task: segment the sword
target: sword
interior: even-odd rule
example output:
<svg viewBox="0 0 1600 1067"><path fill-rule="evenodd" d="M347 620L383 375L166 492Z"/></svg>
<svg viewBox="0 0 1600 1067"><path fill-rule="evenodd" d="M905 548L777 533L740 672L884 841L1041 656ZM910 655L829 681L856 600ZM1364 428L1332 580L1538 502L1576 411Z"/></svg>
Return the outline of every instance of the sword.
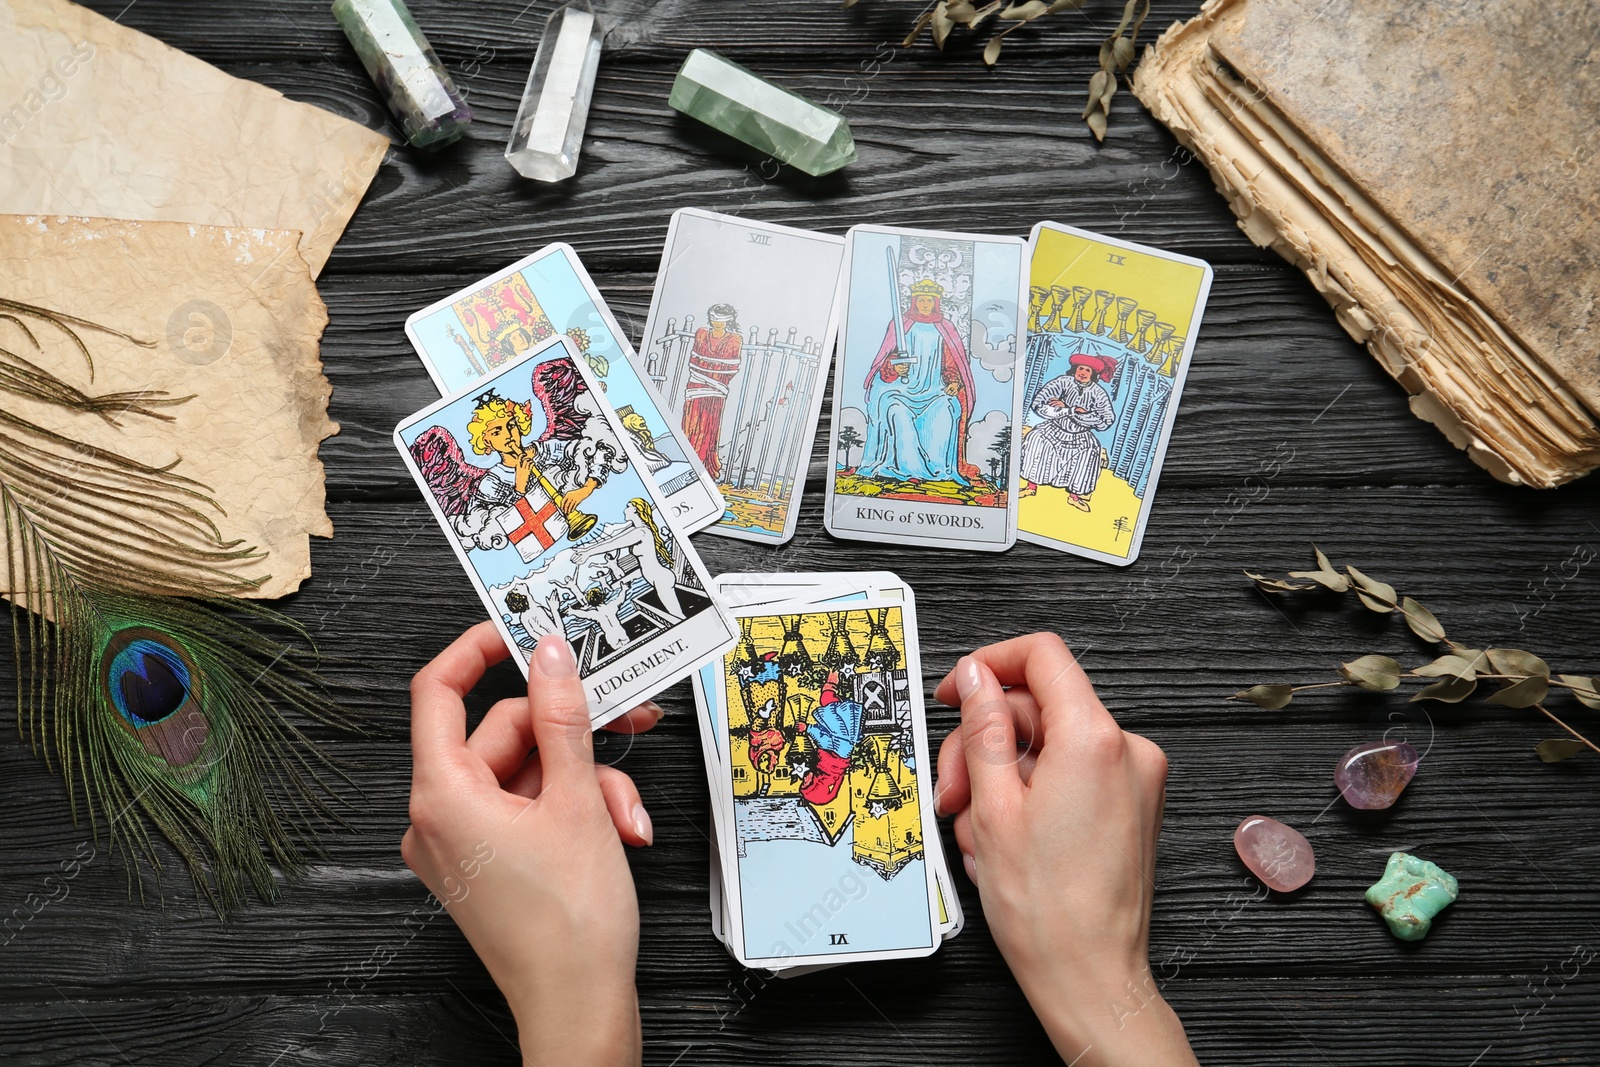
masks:
<svg viewBox="0 0 1600 1067"><path fill-rule="evenodd" d="M892 318L896 339L897 350L902 358L891 362L911 362L906 340L903 321L904 315L899 299L897 274L894 248L885 248L891 298L893 306Z"/></svg>

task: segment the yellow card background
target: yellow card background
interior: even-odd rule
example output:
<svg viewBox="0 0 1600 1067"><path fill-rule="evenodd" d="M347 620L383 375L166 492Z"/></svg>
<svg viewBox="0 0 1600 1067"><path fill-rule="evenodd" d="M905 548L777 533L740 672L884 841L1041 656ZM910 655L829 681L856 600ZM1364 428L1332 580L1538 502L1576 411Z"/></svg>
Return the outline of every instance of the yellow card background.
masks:
<svg viewBox="0 0 1600 1067"><path fill-rule="evenodd" d="M1190 338L1195 308L1206 271L1192 263L1178 262L1046 228L1040 230L1030 269L1030 286L1082 286L1136 299L1140 309L1154 312L1160 321L1174 324L1175 334ZM1144 501L1135 496L1132 487L1105 469L1090 500L1092 510L1086 513L1070 505L1066 490L1042 484L1037 494L1019 500L1019 529L1126 559L1133 542L1132 532L1147 505L1153 481ZM1127 520L1127 529L1119 532L1114 525L1119 516ZM1122 257L1120 266L1111 257Z"/></svg>

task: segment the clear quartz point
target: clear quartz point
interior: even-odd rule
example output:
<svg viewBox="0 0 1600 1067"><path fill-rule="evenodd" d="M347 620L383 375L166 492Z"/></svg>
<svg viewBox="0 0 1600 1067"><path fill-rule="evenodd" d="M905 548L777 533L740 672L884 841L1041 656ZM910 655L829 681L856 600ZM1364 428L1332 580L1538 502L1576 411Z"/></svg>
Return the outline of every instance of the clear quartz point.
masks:
<svg viewBox="0 0 1600 1067"><path fill-rule="evenodd" d="M588 3L575 3L560 7L550 16L534 60L505 153L505 157L523 177L555 183L575 175L602 46L603 30Z"/></svg>

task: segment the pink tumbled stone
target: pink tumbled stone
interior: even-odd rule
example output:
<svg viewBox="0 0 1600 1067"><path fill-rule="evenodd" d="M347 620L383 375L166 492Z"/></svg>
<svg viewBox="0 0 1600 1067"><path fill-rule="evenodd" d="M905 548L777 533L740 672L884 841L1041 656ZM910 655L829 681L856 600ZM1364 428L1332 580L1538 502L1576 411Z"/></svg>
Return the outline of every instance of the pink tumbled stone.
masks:
<svg viewBox="0 0 1600 1067"><path fill-rule="evenodd" d="M1414 747L1407 743L1381 740L1361 744L1348 751L1341 759L1335 771L1335 783L1348 803L1358 809L1384 809L1393 805L1414 775L1420 759Z"/></svg>
<svg viewBox="0 0 1600 1067"><path fill-rule="evenodd" d="M1289 892L1304 886L1315 874L1315 855L1307 839L1293 828L1265 816L1253 815L1241 822L1234 833L1234 844L1240 858L1255 876L1270 889L1281 892Z"/></svg>

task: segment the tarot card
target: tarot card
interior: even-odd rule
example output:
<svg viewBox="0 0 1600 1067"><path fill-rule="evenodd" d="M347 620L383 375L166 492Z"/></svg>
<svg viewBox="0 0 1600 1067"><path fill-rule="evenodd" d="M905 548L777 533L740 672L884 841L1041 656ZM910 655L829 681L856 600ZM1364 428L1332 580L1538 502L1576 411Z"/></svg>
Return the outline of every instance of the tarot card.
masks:
<svg viewBox="0 0 1600 1067"><path fill-rule="evenodd" d="M643 459L600 391L599 383L567 338L556 336L500 367L493 376L406 419L395 430L396 445L525 675L539 635L560 632L572 643L597 726L693 672L729 646L737 631L707 590L705 570L658 488L642 477Z"/></svg>
<svg viewBox="0 0 1600 1067"><path fill-rule="evenodd" d="M1020 239L857 225L847 232L840 334L838 338L825 526L838 537L1000 552L1015 542L1017 501L1010 489L1017 451L1013 427L1019 412L1026 290L1025 245Z"/></svg>
<svg viewBox="0 0 1600 1067"><path fill-rule="evenodd" d="M714 484L673 419L662 412L651 389L640 379L627 335L618 324L574 251L566 244L554 243L501 271L408 317L406 332L441 394L452 395L489 380L508 362L552 336L564 335L576 346L642 458L645 478L661 489L679 526L692 534L723 514L723 504Z"/></svg>
<svg viewBox="0 0 1600 1067"><path fill-rule="evenodd" d="M763 604L805 607L836 605L848 600L877 599L914 600L913 592L897 575L886 571L846 572L727 573L712 579L712 590L726 606ZM956 936L964 927L964 916L939 835L933 834L927 839L939 895L939 930L943 941ZM717 767L720 756L712 738L716 717L711 711L719 697L716 675L723 665L715 661L702 667L693 680L699 710L711 789L715 793L719 789ZM719 912L725 911L718 862L712 864L711 907ZM807 973L816 968L776 969L784 977ZM725 940L720 915L713 925L719 940ZM717 806L713 805L718 833L723 831Z"/></svg>
<svg viewBox="0 0 1600 1067"><path fill-rule="evenodd" d="M1116 565L1132 564L1138 555L1212 278L1212 268L1203 261L1043 221L1032 232L1023 416L1020 439L1018 536L1025 540Z"/></svg>
<svg viewBox="0 0 1600 1067"><path fill-rule="evenodd" d="M708 532L772 544L792 538L807 466L812 451L837 325L838 279L845 240L829 235L687 208L673 213L640 354L647 381L655 388L662 408L675 420L721 493L727 509Z"/></svg>
<svg viewBox="0 0 1600 1067"><path fill-rule="evenodd" d="M721 796L727 833L721 842L730 949L746 966L775 968L926 955L939 946L939 894L926 844L933 822L926 728L918 698L921 690L913 607L907 600L866 600L781 615L756 606L735 612L744 636L718 675L722 694L717 736L724 755Z"/></svg>

